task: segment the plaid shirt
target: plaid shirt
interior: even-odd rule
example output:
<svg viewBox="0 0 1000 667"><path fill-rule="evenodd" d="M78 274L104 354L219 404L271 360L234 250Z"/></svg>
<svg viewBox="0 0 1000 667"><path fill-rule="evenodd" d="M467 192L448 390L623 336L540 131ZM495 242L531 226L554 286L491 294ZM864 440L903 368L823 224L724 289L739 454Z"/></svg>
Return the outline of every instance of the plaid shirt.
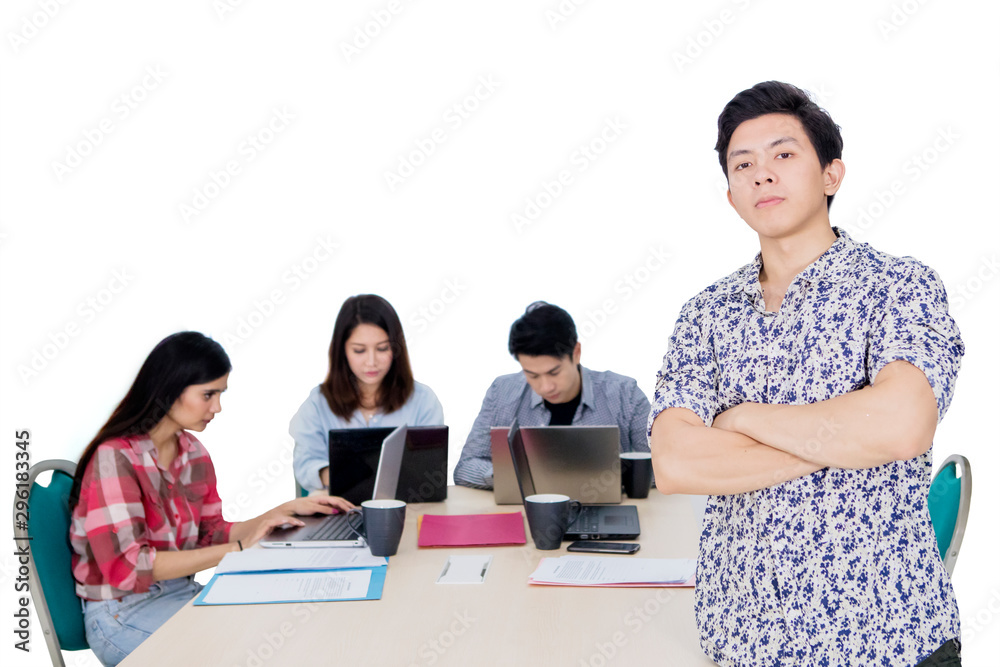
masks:
<svg viewBox="0 0 1000 667"><path fill-rule="evenodd" d="M147 591L153 582L152 568L157 549L177 551L228 542L232 523L223 520L213 464L205 448L193 435L183 431L178 436L178 453L167 471L157 465L155 445L146 435L109 440L99 445L83 477L79 501L73 512L69 540L73 549L72 566L78 596L91 600L117 599L132 593Z"/></svg>

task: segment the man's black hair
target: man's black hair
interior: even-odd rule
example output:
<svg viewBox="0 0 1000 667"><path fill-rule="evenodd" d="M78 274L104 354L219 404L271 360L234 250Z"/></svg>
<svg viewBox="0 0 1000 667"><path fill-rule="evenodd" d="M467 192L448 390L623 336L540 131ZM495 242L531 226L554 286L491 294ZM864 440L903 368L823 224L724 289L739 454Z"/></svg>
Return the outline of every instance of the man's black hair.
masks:
<svg viewBox="0 0 1000 667"><path fill-rule="evenodd" d="M839 126L835 124L829 113L812 101L806 92L793 85L776 81L768 81L759 83L737 94L724 108L718 119L718 136L716 148L722 168L728 182L727 155L731 137L740 124L764 115L777 113L791 115L800 121L819 159L821 167L825 169L834 159L841 159L843 144ZM832 204L833 195L829 195L827 199L828 211Z"/></svg>
<svg viewBox="0 0 1000 667"><path fill-rule="evenodd" d="M510 354L516 358L522 354L530 356L550 356L558 358L572 355L577 343L577 331L573 320L569 314L559 307L540 300L529 305L522 316L511 325L508 346Z"/></svg>

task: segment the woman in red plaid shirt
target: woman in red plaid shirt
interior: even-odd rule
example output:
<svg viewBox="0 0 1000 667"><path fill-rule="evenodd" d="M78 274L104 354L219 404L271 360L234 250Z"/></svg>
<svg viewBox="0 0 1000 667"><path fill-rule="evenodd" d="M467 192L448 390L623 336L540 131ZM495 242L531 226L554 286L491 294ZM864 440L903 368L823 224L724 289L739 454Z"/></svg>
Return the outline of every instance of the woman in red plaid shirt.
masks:
<svg viewBox="0 0 1000 667"><path fill-rule="evenodd" d="M80 458L70 500L73 511L70 531L76 592L83 600L88 643L104 665L115 665L200 591L201 586L192 579L193 573L216 566L226 553L242 550L256 543L274 527L282 524L303 525L294 515L351 510L352 504L340 497L297 498L251 520L233 523L223 519L213 464L205 448L190 432L203 430L221 409L220 394L226 390L231 364L221 345L197 332L180 332L161 341L148 356L129 391Z"/></svg>

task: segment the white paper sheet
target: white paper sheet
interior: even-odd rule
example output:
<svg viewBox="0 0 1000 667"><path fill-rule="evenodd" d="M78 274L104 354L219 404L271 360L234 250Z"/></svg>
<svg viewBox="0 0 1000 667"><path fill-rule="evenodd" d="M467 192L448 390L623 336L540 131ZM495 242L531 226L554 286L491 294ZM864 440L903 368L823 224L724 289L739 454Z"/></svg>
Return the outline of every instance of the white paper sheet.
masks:
<svg viewBox="0 0 1000 667"><path fill-rule="evenodd" d="M696 563L694 559L663 559L579 556L574 555L543 559L530 578L537 582L560 583L582 585L659 583L680 583L688 581L695 571Z"/></svg>
<svg viewBox="0 0 1000 667"><path fill-rule="evenodd" d="M483 583L492 560L492 555L450 555L441 573L437 579L437 583L446 584L478 584Z"/></svg>
<svg viewBox="0 0 1000 667"><path fill-rule="evenodd" d="M379 566L388 564L385 557L373 557L368 546L359 548L253 548L226 554L216 569L216 575L234 572L254 572L284 570L321 570Z"/></svg>
<svg viewBox="0 0 1000 667"><path fill-rule="evenodd" d="M254 574L230 574L216 578L203 601L209 604L229 604L337 600L363 598L367 596L372 570L351 570L289 572Z"/></svg>

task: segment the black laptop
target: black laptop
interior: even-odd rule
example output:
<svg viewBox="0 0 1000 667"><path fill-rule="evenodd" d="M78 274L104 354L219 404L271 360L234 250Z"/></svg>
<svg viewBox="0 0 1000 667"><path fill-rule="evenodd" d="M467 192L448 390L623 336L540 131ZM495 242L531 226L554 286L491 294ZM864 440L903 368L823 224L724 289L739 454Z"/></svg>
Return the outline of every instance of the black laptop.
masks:
<svg viewBox="0 0 1000 667"><path fill-rule="evenodd" d="M356 505L373 497L375 478L383 441L395 429L390 427L334 429L329 431L329 494L343 497ZM445 501L447 494L448 426L428 426L424 427L408 427L395 499L410 503Z"/></svg>
<svg viewBox="0 0 1000 667"><path fill-rule="evenodd" d="M640 529L637 510L633 505L586 505L581 506L580 516L569 526L563 540L610 540L635 539L640 535ZM522 504L525 497L546 491L536 490L530 470L530 466L516 418L508 433L508 444L515 474L521 494Z"/></svg>

